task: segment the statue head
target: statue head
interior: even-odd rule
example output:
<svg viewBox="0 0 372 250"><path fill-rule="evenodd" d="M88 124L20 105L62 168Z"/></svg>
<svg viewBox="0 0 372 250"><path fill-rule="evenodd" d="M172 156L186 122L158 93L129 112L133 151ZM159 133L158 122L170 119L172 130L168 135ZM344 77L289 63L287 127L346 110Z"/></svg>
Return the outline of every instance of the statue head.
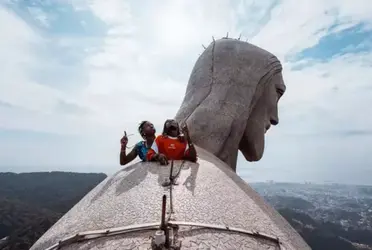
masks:
<svg viewBox="0 0 372 250"><path fill-rule="evenodd" d="M180 123L186 122L189 128L191 138L196 145L210 152L225 162L235 171L238 151L242 152L247 161L257 161L262 158L264 150L265 134L270 126L279 124L278 111L278 101L285 91L285 86L281 72L282 66L278 59L271 53L249 43L234 39L223 38L212 42L197 60L191 74L183 101L175 119Z"/></svg>

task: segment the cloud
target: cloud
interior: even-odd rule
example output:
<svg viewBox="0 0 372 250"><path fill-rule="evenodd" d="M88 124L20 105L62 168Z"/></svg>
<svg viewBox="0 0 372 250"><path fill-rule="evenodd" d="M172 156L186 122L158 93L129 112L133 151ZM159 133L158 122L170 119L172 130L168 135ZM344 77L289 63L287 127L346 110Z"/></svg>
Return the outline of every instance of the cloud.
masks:
<svg viewBox="0 0 372 250"><path fill-rule="evenodd" d="M372 119L366 112L372 101L372 44L372 5L369 0L341 1L303 1L299 4L293 0L235 1L221 0L207 1L185 0L153 2L112 0L42 1L11 1L0 4L0 29L3 37L0 41L1 64L0 73L0 130L6 131L0 135L0 146L5 153L0 155L0 165L12 166L16 169L39 168L83 170L85 166L93 166L100 171L113 171L117 168L118 142L124 130L136 134L130 138L130 144L140 139L136 132L140 120L152 120L159 131L165 119L173 117L182 101L189 75L198 56L214 37L241 37L276 54L283 63L287 91L280 102L280 124L268 131L266 151L262 162L248 163L239 158L239 173L249 181L291 176L296 180L326 181L340 165L345 176L350 176L353 181L363 180L365 166L371 163L371 158L367 155ZM17 131L21 131L27 141L27 157L14 159L23 146ZM348 166L357 165L360 171L351 171ZM340 181L346 182L346 178L340 177Z"/></svg>
<svg viewBox="0 0 372 250"><path fill-rule="evenodd" d="M316 46L311 47L304 50L299 54L297 56L296 60L305 58L316 59L323 61L327 61L331 60L333 56L341 55L349 52L353 53L364 52L369 52L372 48L372 43L370 42L372 37L372 30L365 30L366 24L360 23L336 33L331 33L321 38Z"/></svg>

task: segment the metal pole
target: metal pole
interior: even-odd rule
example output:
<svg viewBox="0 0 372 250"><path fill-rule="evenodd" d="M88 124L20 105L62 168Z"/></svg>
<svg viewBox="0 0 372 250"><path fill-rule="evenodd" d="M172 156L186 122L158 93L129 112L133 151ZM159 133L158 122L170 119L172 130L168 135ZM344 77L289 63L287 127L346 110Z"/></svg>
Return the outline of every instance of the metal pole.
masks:
<svg viewBox="0 0 372 250"><path fill-rule="evenodd" d="M173 199L172 192L174 181L173 172L174 162L172 158L171 162L171 166L170 175L169 180L170 178L170 214L174 213L173 212Z"/></svg>
<svg viewBox="0 0 372 250"><path fill-rule="evenodd" d="M166 195L163 195L162 202L161 220L161 222L160 229L165 230L165 222L166 206Z"/></svg>

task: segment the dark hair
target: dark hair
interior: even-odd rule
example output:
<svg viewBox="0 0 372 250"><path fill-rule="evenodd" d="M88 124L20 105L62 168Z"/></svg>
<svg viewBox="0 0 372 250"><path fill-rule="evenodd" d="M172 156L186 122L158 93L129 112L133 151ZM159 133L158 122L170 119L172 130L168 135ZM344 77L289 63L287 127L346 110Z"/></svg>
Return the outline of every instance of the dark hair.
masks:
<svg viewBox="0 0 372 250"><path fill-rule="evenodd" d="M164 123L162 134L163 135L167 135L166 132L166 125L169 120L170 122L170 119L167 119Z"/></svg>
<svg viewBox="0 0 372 250"><path fill-rule="evenodd" d="M143 135L143 126L149 121L144 120L146 121L143 121L139 124L138 131L142 137Z"/></svg>

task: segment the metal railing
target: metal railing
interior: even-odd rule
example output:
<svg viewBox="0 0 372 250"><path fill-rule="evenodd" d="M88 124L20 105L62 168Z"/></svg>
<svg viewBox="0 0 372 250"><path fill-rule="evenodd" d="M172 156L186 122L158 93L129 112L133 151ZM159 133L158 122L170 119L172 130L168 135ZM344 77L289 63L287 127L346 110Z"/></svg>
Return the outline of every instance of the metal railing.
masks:
<svg viewBox="0 0 372 250"><path fill-rule="evenodd" d="M133 232L155 230L159 230L159 222L155 222L153 223L149 223L135 225L106 229L82 232L65 238L61 240L57 243L44 250L53 250L70 244L84 241L98 238L119 235ZM272 242L278 245L281 250L285 250L279 238L271 235L252 230L248 230L224 225L209 224L181 221L169 221L168 224L170 227L177 226L187 226L208 229L224 231L232 232L237 233L248 235L252 237L264 239Z"/></svg>

